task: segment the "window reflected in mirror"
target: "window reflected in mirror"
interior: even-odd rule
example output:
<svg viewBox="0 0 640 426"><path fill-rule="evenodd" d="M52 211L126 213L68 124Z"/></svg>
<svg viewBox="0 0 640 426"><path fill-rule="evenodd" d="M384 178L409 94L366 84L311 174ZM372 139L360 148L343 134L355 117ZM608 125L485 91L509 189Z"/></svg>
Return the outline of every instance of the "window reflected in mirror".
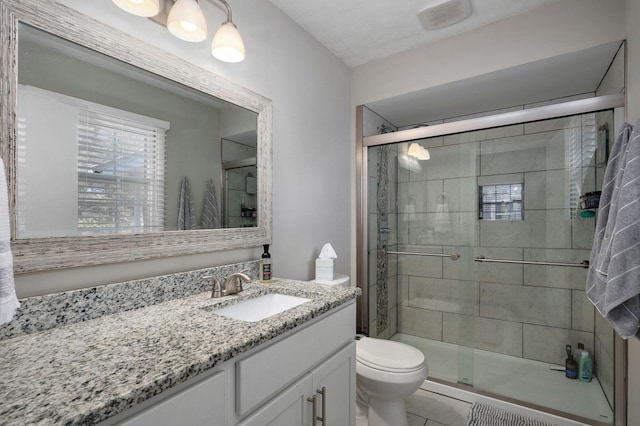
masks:
<svg viewBox="0 0 640 426"><path fill-rule="evenodd" d="M189 229L256 226L258 211L256 152L257 114L245 109L22 24L19 28L18 81L19 85L16 184L17 238L30 238L145 233ZM247 147L242 157L224 159L223 139ZM253 158L253 164L237 170L226 163ZM184 215L188 215L189 226L184 228ZM185 193L182 183L187 180L189 191Z"/></svg>

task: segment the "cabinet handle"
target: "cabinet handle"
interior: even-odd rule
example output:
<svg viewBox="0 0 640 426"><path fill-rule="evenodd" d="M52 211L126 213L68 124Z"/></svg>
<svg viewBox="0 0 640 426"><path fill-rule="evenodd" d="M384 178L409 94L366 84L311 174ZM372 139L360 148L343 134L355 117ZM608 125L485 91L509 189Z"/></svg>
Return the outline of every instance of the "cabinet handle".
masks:
<svg viewBox="0 0 640 426"><path fill-rule="evenodd" d="M317 417L316 419L322 422L322 426L326 426L326 406L327 392L326 387L323 386L322 388L317 390L318 394L322 395L322 405L321 412L322 410L322 415L321 417Z"/></svg>
<svg viewBox="0 0 640 426"><path fill-rule="evenodd" d="M316 422L317 413L317 409L316 404L317 399L316 395L311 396L313 397L308 397L307 400L308 401L312 403L312 421L311 425L314 426Z"/></svg>

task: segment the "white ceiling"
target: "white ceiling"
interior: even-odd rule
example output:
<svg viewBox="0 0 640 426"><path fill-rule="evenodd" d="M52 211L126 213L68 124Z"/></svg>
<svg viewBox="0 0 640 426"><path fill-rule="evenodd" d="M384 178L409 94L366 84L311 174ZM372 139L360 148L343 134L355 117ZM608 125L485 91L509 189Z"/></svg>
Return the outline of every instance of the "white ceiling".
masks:
<svg viewBox="0 0 640 426"><path fill-rule="evenodd" d="M444 3L449 0L269 0L351 68L461 33L562 0L470 0L473 14L465 20L439 30L427 31L422 27L417 13L426 7ZM619 48L620 43L613 43L584 51L532 63L458 82L368 104L368 107L398 127L408 126L442 119L543 101L595 91Z"/></svg>
<svg viewBox="0 0 640 426"><path fill-rule="evenodd" d="M443 3L447 0L269 0L351 68L451 36L471 30L511 16L517 15L560 0L471 0L472 10L471 16L462 22L434 31L428 31L423 28L417 15L419 11L427 7Z"/></svg>

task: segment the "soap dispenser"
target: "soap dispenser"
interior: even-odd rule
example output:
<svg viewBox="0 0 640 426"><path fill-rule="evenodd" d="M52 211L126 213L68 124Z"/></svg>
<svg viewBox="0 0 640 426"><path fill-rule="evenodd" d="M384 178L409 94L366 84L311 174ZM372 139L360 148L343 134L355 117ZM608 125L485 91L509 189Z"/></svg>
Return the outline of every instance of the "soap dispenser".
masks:
<svg viewBox="0 0 640 426"><path fill-rule="evenodd" d="M593 362L589 353L584 347L582 344L578 344L578 348L581 352L579 360L579 364L578 379L583 382L590 382L592 378L593 368Z"/></svg>
<svg viewBox="0 0 640 426"><path fill-rule="evenodd" d="M262 283L272 283L272 269L271 256L269 252L269 246L270 245L266 244L263 246L264 250L260 264L259 271L259 281Z"/></svg>

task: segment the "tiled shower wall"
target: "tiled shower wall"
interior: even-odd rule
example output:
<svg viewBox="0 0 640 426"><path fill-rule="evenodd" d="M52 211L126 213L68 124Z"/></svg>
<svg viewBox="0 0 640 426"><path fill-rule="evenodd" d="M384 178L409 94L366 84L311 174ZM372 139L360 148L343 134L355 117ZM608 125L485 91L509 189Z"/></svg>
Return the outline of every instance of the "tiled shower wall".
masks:
<svg viewBox="0 0 640 426"><path fill-rule="evenodd" d="M368 292L369 336L389 339L397 331L397 263L390 258L385 259L384 253L379 252L383 249L397 251L398 184L397 147L388 146L368 148L368 204L367 208L368 216ZM366 136L379 134L382 126L396 130L392 124L365 107L363 111L363 121L366 125L362 132ZM381 170L386 170L387 174L386 179L377 179ZM379 164L382 159L386 164ZM386 219L381 223L381 216ZM387 182L383 185L379 185L383 181ZM385 275L387 280L382 281Z"/></svg>
<svg viewBox="0 0 640 426"><path fill-rule="evenodd" d="M577 137L586 145L591 143L600 122L612 119L609 112L606 116L593 114L524 124L436 138L420 141L430 152L432 160L419 162L419 168L399 167L397 231L398 250L460 254L460 260L402 255L390 258L395 259L398 283L398 332L551 363L564 364L566 344L584 343L601 364L612 362L594 334L595 312L584 292L586 269L578 268L506 264L481 264L473 261L476 256L501 259L538 260L577 263L589 258L596 218L583 218L571 207L572 182L581 194L595 190L596 172L601 180L602 168L595 168L600 158L583 158L571 150ZM478 186L487 184L524 182L524 221L478 221ZM440 231L436 225L439 205L447 203L450 230Z"/></svg>

